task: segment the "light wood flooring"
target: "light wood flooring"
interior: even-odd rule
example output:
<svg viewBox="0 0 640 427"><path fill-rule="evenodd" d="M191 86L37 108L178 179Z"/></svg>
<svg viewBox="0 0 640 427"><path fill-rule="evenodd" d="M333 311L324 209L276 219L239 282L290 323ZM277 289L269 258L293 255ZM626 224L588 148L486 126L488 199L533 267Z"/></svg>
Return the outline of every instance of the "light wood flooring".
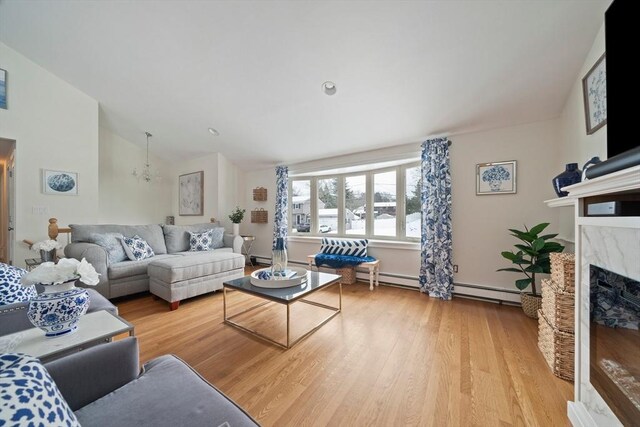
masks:
<svg viewBox="0 0 640 427"><path fill-rule="evenodd" d="M175 353L245 409L263 426L463 426L522 425L557 426L570 425L566 416L566 401L572 399L573 385L552 375L537 347L537 322L524 316L519 308L457 298L449 302L431 299L415 291L382 286L371 292L365 283L343 286L343 312L290 350L285 351L223 323L223 296L218 292L183 301L177 311L169 312L167 303L146 294L116 301L121 315L134 324L141 349L141 362L164 354ZM285 312L282 306L265 306L255 317L255 325L276 337L283 337ZM313 323L319 314L316 307L298 302L292 312L294 335ZM229 296L232 310L260 301L236 292ZM320 301L336 303L339 290L337 286L317 294Z"/></svg>

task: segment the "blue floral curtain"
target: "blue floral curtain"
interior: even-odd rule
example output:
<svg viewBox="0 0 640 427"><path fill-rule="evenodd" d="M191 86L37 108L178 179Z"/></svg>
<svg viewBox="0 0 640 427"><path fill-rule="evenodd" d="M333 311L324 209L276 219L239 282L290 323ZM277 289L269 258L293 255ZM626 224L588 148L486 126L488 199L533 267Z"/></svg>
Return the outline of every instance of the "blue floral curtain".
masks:
<svg viewBox="0 0 640 427"><path fill-rule="evenodd" d="M419 280L421 292L428 293L429 296L447 300L451 299L453 287L451 212L451 182L448 139L443 137L425 141L422 145L421 168L421 204L422 218L421 241L421 263Z"/></svg>
<svg viewBox="0 0 640 427"><path fill-rule="evenodd" d="M280 237L286 240L288 229L288 166L278 166L276 169L276 193L275 206L274 225L273 242L272 249L275 249L276 243L276 239Z"/></svg>

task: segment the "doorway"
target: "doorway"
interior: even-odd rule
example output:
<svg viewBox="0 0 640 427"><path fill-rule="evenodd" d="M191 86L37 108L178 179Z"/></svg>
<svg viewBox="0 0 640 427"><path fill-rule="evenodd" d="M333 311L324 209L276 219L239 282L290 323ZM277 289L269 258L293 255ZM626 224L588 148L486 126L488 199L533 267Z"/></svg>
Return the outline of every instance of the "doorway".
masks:
<svg viewBox="0 0 640 427"><path fill-rule="evenodd" d="M15 153L16 141L7 139L0 138L0 262L8 264L13 264L13 243L15 240L14 230L15 206Z"/></svg>

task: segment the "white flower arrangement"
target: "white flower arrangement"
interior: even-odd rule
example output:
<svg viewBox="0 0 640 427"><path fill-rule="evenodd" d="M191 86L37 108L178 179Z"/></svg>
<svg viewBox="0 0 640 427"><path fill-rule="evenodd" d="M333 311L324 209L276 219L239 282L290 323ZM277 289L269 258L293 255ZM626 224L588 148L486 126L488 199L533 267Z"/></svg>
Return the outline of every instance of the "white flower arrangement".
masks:
<svg viewBox="0 0 640 427"><path fill-rule="evenodd" d="M37 251L43 250L49 252L47 251L57 250L62 248L62 245L58 242L54 240L45 240L38 242L34 243L31 247L32 250Z"/></svg>
<svg viewBox="0 0 640 427"><path fill-rule="evenodd" d="M99 283L99 274L91 264L84 258L80 261L72 258L61 258L57 264L50 262L44 262L21 278L21 283L26 286L35 284L50 285L57 285L75 280L79 280L85 284L93 287Z"/></svg>

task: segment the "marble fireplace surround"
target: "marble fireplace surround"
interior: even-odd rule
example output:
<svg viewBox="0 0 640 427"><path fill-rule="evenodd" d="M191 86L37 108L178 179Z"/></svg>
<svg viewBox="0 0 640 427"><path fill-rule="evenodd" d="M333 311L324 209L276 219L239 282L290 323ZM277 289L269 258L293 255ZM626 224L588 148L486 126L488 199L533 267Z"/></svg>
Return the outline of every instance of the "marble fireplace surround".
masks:
<svg viewBox="0 0 640 427"><path fill-rule="evenodd" d="M589 376L590 370L590 339L589 330L590 326L589 315L590 265L594 265L640 282L640 229L627 227L585 225L580 227L581 254L580 267L580 309L579 370L579 378L576 374L576 380L580 382L577 388L580 394L572 405L582 405L581 412L587 411L594 424L600 426L611 426L622 425L590 382ZM590 425L587 420L576 425Z"/></svg>

